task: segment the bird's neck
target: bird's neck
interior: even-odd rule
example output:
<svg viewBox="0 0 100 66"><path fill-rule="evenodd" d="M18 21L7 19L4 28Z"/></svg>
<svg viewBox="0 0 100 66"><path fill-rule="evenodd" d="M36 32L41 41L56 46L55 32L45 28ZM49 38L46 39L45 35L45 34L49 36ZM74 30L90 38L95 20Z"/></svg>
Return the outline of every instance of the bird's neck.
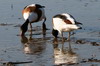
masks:
<svg viewBox="0 0 100 66"><path fill-rule="evenodd" d="M22 24L21 28L20 26L21 32L20 31L21 35L24 35L27 30L28 30L28 26L29 20L27 19L24 24Z"/></svg>
<svg viewBox="0 0 100 66"><path fill-rule="evenodd" d="M22 25L28 26L29 20L27 19L25 23Z"/></svg>

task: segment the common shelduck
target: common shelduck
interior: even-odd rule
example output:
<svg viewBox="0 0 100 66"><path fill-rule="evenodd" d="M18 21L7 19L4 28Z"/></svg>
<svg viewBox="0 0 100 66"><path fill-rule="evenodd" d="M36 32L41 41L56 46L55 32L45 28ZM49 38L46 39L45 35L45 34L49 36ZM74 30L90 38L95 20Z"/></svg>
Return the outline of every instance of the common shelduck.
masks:
<svg viewBox="0 0 100 66"><path fill-rule="evenodd" d="M45 30L46 32L46 27L45 23L46 19L44 8L46 7L39 4L33 4L26 6L22 11L23 19L24 17L25 21L21 26L20 28L21 30L21 36L22 34L23 36L28 29L28 24L30 24L31 31L32 29L32 24L30 23L35 23L43 20L44 18L44 21L42 25L44 25L42 27L44 32ZM45 32L42 33L45 35Z"/></svg>
<svg viewBox="0 0 100 66"><path fill-rule="evenodd" d="M63 39L63 32L69 32L68 40L70 40L70 32L74 30L81 29L83 28L78 25L79 24L83 24L81 23L76 21L73 16L67 13L61 13L63 14L58 14L54 16L53 17L52 21L53 27L52 33L55 38L57 38L59 32L62 37L62 41Z"/></svg>

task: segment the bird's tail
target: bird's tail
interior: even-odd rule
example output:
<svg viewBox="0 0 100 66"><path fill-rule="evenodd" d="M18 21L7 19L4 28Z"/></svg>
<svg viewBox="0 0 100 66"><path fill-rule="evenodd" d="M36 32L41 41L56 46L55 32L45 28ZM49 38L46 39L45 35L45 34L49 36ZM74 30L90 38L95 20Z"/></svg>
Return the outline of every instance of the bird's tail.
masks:
<svg viewBox="0 0 100 66"><path fill-rule="evenodd" d="M74 22L77 24L83 25L83 24L79 22Z"/></svg>

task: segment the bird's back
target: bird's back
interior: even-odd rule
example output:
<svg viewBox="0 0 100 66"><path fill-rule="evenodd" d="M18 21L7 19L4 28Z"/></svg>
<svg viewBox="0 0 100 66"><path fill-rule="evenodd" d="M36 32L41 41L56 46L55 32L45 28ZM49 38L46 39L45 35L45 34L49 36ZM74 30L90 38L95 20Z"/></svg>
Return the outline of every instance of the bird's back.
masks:
<svg viewBox="0 0 100 66"><path fill-rule="evenodd" d="M26 20L29 19L29 22L37 22L41 20L45 17L44 10L43 8L38 8L34 5L36 4L32 4L27 6L23 9L22 14L23 14L23 18Z"/></svg>
<svg viewBox="0 0 100 66"><path fill-rule="evenodd" d="M63 32L61 31L67 32L78 29L80 27L75 24L75 19L74 18L69 15L71 14L63 13L63 14L59 14L54 16L53 19L53 27L54 29L60 31L58 32Z"/></svg>

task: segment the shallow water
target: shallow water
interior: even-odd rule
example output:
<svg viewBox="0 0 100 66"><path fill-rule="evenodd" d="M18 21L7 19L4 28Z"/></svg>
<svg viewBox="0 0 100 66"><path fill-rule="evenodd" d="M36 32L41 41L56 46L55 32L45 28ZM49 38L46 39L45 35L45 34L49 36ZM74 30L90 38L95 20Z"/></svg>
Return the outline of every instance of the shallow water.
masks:
<svg viewBox="0 0 100 66"><path fill-rule="evenodd" d="M100 13L99 15L100 9L100 1L98 0L56 0L58 1L51 0L47 1L49 0L16 0L3 0L5 1L0 0L0 40L0 65L5 62L25 62L32 61L32 63L18 64L15 65L20 66L53 66L57 64L58 62L58 65L62 65L60 64L67 66L65 65L71 64L71 66L99 66L100 64L100 26L99 28L100 22ZM69 42L66 41L64 44L61 42L61 38L58 39L58 43L56 46L53 42L54 39L52 35L51 36L52 24L52 17L57 14L59 14L60 13L69 13L74 16L76 20L82 23L83 23L83 29L81 30L77 30L73 36L71 36L71 42L70 42L72 50L75 54L72 55L74 56L71 56L72 59L76 61L75 64L73 64L67 61L66 60L66 59L68 60L70 58L70 53L68 53L69 49ZM25 37L22 37L18 36L20 31L19 32L19 27L23 22L24 24L24 20L21 13L22 9L27 5L31 4L32 3L38 3L46 6L45 11L46 9L46 13L47 19L46 24L50 30L47 30L47 34L45 38L44 39L41 33L41 29L33 32L33 35L29 35L29 32L27 32ZM35 27L39 26L40 29L41 27L42 22L38 22L40 23L34 23L33 26ZM64 33L64 36L67 37L67 33ZM63 48L62 50L62 45L64 45ZM88 60L91 59L92 59L92 61ZM61 60L63 61L59 61L59 59ZM61 37L60 34L59 37ZM65 59L65 60L65 61L62 60ZM85 62L82 61L86 60L85 61ZM65 63L60 63L63 62ZM27 50L29 51L26 51Z"/></svg>

